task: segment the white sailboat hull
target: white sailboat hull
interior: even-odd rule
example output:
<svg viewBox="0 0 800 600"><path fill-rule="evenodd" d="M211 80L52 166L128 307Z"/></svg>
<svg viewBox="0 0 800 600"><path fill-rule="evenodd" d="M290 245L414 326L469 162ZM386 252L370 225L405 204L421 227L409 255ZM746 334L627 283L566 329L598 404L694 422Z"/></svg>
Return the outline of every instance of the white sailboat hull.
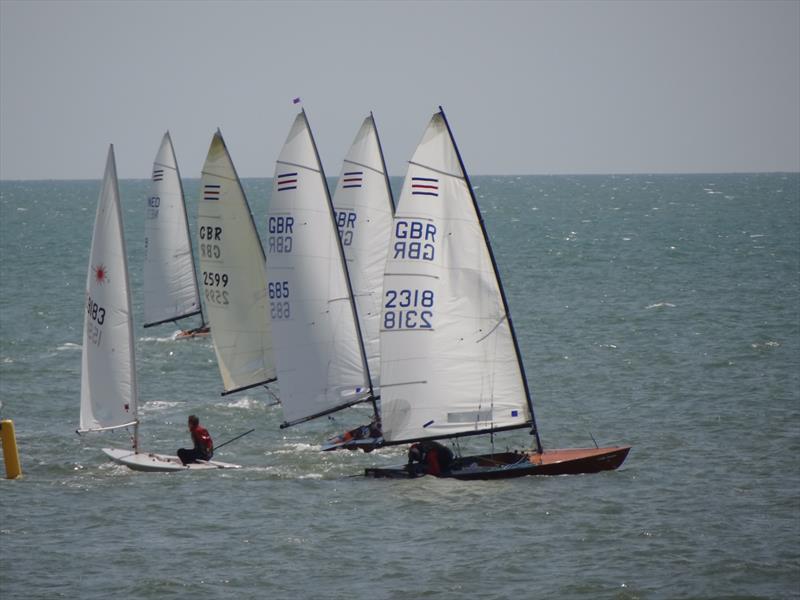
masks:
<svg viewBox="0 0 800 600"><path fill-rule="evenodd" d="M201 461L183 465L177 456L141 452L136 453L128 449L103 448L103 452L116 463L126 466L132 470L154 472L168 472L194 470L229 469L239 469L240 465L218 461Z"/></svg>

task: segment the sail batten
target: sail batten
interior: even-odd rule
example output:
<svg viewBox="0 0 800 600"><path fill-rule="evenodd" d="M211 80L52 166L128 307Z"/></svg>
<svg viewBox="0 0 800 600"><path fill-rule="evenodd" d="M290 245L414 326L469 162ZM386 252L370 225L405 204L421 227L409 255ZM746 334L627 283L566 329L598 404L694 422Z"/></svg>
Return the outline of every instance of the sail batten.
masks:
<svg viewBox="0 0 800 600"><path fill-rule="evenodd" d="M86 291L82 353L81 397L79 431L86 431L118 428L138 424L138 393L136 375L131 295L113 144L109 150L95 217L86 283Z"/></svg>
<svg viewBox="0 0 800 600"><path fill-rule="evenodd" d="M286 426L303 422L371 399L372 391L360 340L345 263L334 221L333 209L322 167L305 112L300 112L295 119L276 163L272 194L267 216L268 243L267 252L269 259L267 263L269 307L273 334L280 351L276 357L280 392Z"/></svg>
<svg viewBox="0 0 800 600"><path fill-rule="evenodd" d="M209 321L212 326L213 343L225 393L243 390L273 381L276 377L268 312L265 267L265 255L247 201L221 133L217 131L213 137L203 169L201 183L202 189L198 212L198 232L202 278Z"/></svg>

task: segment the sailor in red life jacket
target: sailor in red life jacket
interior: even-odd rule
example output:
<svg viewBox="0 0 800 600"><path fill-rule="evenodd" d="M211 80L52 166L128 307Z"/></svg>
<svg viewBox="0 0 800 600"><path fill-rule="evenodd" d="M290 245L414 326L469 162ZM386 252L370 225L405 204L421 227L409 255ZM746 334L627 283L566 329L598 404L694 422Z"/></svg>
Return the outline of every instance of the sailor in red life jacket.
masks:
<svg viewBox="0 0 800 600"><path fill-rule="evenodd" d="M408 464L407 468L413 476L424 475L424 474L433 475L438 477L448 473L453 461L453 454L450 449L435 441L431 440L427 440L413 444L409 449L408 456Z"/></svg>
<svg viewBox="0 0 800 600"><path fill-rule="evenodd" d="M191 414L188 418L188 428L195 446L191 449L180 448L177 452L178 457L184 465L201 460L209 461L213 456L213 441L208 431L200 425L198 417Z"/></svg>

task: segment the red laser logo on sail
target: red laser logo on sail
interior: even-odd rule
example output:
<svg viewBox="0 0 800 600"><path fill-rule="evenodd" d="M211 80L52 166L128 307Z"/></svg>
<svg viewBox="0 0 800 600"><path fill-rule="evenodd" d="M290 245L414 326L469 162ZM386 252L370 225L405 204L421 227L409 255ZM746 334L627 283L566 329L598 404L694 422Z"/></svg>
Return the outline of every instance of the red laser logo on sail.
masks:
<svg viewBox="0 0 800 600"><path fill-rule="evenodd" d="M95 276L95 281L98 285L102 285L108 282L108 278L107 269L104 264L101 264L92 268Z"/></svg>

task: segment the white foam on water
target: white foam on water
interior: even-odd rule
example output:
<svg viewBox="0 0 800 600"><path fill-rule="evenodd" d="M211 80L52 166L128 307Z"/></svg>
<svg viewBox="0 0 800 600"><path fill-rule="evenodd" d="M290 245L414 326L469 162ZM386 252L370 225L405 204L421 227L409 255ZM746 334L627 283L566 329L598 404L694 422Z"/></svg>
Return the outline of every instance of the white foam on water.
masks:
<svg viewBox="0 0 800 600"><path fill-rule="evenodd" d="M667 302L659 302L657 303L651 304L645 307L648 310L656 308L672 308L676 306L677 305Z"/></svg>
<svg viewBox="0 0 800 600"><path fill-rule="evenodd" d="M82 349L82 345L69 342L61 345L57 347L57 351L61 351L80 350Z"/></svg>

